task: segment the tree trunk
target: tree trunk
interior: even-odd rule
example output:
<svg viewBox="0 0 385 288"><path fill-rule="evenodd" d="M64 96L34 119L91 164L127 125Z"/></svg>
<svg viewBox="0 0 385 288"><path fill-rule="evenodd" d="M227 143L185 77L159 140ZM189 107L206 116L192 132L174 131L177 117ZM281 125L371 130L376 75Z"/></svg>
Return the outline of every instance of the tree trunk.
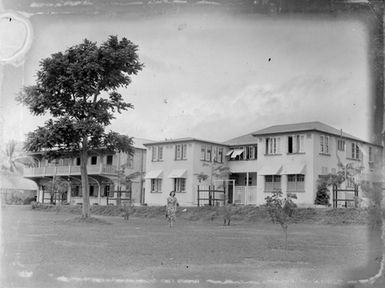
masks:
<svg viewBox="0 0 385 288"><path fill-rule="evenodd" d="M81 173L82 193L83 197L82 214L82 218L89 218L90 216L90 212L89 191L89 185L87 169L88 155L86 148L87 147L83 145L83 149L80 153L80 163Z"/></svg>

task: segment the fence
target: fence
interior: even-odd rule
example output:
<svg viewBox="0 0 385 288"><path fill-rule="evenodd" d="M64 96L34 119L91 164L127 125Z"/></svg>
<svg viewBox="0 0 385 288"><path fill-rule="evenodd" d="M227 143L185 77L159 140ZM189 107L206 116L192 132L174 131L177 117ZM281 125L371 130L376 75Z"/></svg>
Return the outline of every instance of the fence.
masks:
<svg viewBox="0 0 385 288"><path fill-rule="evenodd" d="M333 208L344 207L348 208L349 207L356 207L357 209L358 203L358 185L354 185L354 187L350 188L342 189L337 186L338 185L333 185ZM342 202L342 206L338 204Z"/></svg>
<svg viewBox="0 0 385 288"><path fill-rule="evenodd" d="M257 187L255 186L235 186L235 189L233 197L233 203L236 204L241 204L245 205L252 204L256 204L257 202L256 196L257 194Z"/></svg>
<svg viewBox="0 0 385 288"><path fill-rule="evenodd" d="M197 206L200 207L201 205L206 206L218 206L222 201L222 205L224 205L225 200L226 196L225 189L224 187L221 191L220 189L215 189L215 186L211 187L209 185L207 189L203 189L198 184L197 191Z"/></svg>
<svg viewBox="0 0 385 288"><path fill-rule="evenodd" d="M121 205L122 202L127 202L130 204L132 201L132 193L131 191L119 190L117 191L110 191L107 193L106 202L107 200L107 205L109 205L114 204L110 202L112 201L116 201L116 205ZM126 197L122 197L123 193ZM128 194L128 198L127 196Z"/></svg>
<svg viewBox="0 0 385 288"><path fill-rule="evenodd" d="M62 204L66 202L67 198L67 196L66 198L67 193L53 192L52 193L46 190L43 190L42 193L42 203L49 204L55 204L59 203Z"/></svg>

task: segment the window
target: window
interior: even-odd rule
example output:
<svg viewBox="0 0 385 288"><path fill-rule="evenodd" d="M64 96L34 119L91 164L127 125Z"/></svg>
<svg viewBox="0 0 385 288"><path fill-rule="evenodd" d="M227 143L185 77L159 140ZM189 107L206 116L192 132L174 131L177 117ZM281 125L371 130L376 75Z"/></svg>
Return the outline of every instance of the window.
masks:
<svg viewBox="0 0 385 288"><path fill-rule="evenodd" d="M158 160L157 157L157 146L153 146L152 149L152 161L157 161Z"/></svg>
<svg viewBox="0 0 385 288"><path fill-rule="evenodd" d="M175 147L175 159L178 160L183 160L187 159L187 144L176 144Z"/></svg>
<svg viewBox="0 0 385 288"><path fill-rule="evenodd" d="M104 188L104 193L105 194L101 195L105 197L109 195L110 189L110 185L106 185Z"/></svg>
<svg viewBox="0 0 385 288"><path fill-rule="evenodd" d="M321 174L324 175L328 174L328 167L321 167Z"/></svg>
<svg viewBox="0 0 385 288"><path fill-rule="evenodd" d="M162 161L163 159L163 146L159 146L158 149L158 161Z"/></svg>
<svg viewBox="0 0 385 288"><path fill-rule="evenodd" d="M337 149L340 151L345 151L345 141L343 140L337 140Z"/></svg>
<svg viewBox="0 0 385 288"><path fill-rule="evenodd" d="M373 162L373 154L372 147L369 147L368 155L369 161L369 162Z"/></svg>
<svg viewBox="0 0 385 288"><path fill-rule="evenodd" d="M287 184L287 191L289 192L293 192L304 191L304 183L305 175L301 174L292 174L287 176L288 183Z"/></svg>
<svg viewBox="0 0 385 288"><path fill-rule="evenodd" d="M248 146L248 153L249 159L256 159L256 152L255 154L256 150L255 152L256 149L255 148L257 147L253 146Z"/></svg>
<svg viewBox="0 0 385 288"><path fill-rule="evenodd" d="M162 179L151 179L151 193L161 193Z"/></svg>
<svg viewBox="0 0 385 288"><path fill-rule="evenodd" d="M269 137L271 138L266 138L266 152L265 154L269 155L280 154L280 138L276 137Z"/></svg>
<svg viewBox="0 0 385 288"><path fill-rule="evenodd" d="M182 147L182 159L187 159L187 144L183 144Z"/></svg>
<svg viewBox="0 0 385 288"><path fill-rule="evenodd" d="M360 158L360 149L358 145L359 144L352 142L354 143L351 143L352 150L351 151L351 158L354 159L359 160Z"/></svg>
<svg viewBox="0 0 385 288"><path fill-rule="evenodd" d="M223 152L223 148L218 148L218 153L217 162L219 163L223 163L223 154L224 156Z"/></svg>
<svg viewBox="0 0 385 288"><path fill-rule="evenodd" d="M112 165L113 161L113 155L107 155L106 164L108 165Z"/></svg>
<svg viewBox="0 0 385 288"><path fill-rule="evenodd" d="M207 146L206 149L206 155L205 160L207 161L211 161L212 157L212 148L211 146Z"/></svg>
<svg viewBox="0 0 385 288"><path fill-rule="evenodd" d="M80 186L75 186L73 192L73 196L75 197L79 197L83 195L81 195Z"/></svg>
<svg viewBox="0 0 385 288"><path fill-rule="evenodd" d="M81 161L80 157L77 157L76 160L76 165L79 166L80 166L81 162Z"/></svg>
<svg viewBox="0 0 385 288"><path fill-rule="evenodd" d="M163 146L153 146L152 149L152 160L153 162L158 161L163 161Z"/></svg>
<svg viewBox="0 0 385 288"><path fill-rule="evenodd" d="M133 164L133 155L128 155L127 158L127 167L132 169L134 165Z"/></svg>
<svg viewBox="0 0 385 288"><path fill-rule="evenodd" d="M97 156L91 156L91 165L96 165L97 163Z"/></svg>
<svg viewBox="0 0 385 288"><path fill-rule="evenodd" d="M281 176L279 175L266 175L265 178L265 192L272 192L281 190Z"/></svg>
<svg viewBox="0 0 385 288"><path fill-rule="evenodd" d="M243 150L243 153L241 155L241 159L246 160L248 159L249 155L248 156L248 151L247 146L243 146L245 147L241 147L239 148Z"/></svg>
<svg viewBox="0 0 385 288"><path fill-rule="evenodd" d="M177 160L181 160L182 158L182 148L180 144L178 144L177 146L176 144L175 151L176 154L175 159Z"/></svg>
<svg viewBox="0 0 385 288"><path fill-rule="evenodd" d="M201 145L201 155L200 160L204 160L203 161L205 160L206 150L206 145Z"/></svg>
<svg viewBox="0 0 385 288"><path fill-rule="evenodd" d="M95 197L96 195L95 194L95 190L93 185L90 185L89 188L89 196L91 197Z"/></svg>
<svg viewBox="0 0 385 288"><path fill-rule="evenodd" d="M248 146L234 147L230 148L230 152L232 153L229 160L252 160L257 159L257 154L258 148L257 150L257 145L252 145L254 146Z"/></svg>
<svg viewBox="0 0 385 288"><path fill-rule="evenodd" d="M211 149L213 149L212 154L212 158L213 162L217 162L218 152L218 147L215 146Z"/></svg>
<svg viewBox="0 0 385 288"><path fill-rule="evenodd" d="M288 152L289 154L294 153L303 153L304 149L303 147L304 145L304 135L291 135L293 136L288 136Z"/></svg>
<svg viewBox="0 0 385 288"><path fill-rule="evenodd" d="M68 158L64 158L63 161L63 166L70 166L72 162L72 159Z"/></svg>
<svg viewBox="0 0 385 288"><path fill-rule="evenodd" d="M325 154L329 154L329 136L327 136L321 135L320 138L320 153Z"/></svg>
<svg viewBox="0 0 385 288"><path fill-rule="evenodd" d="M186 184L186 179L184 178L174 178L174 191L177 192L185 192Z"/></svg>

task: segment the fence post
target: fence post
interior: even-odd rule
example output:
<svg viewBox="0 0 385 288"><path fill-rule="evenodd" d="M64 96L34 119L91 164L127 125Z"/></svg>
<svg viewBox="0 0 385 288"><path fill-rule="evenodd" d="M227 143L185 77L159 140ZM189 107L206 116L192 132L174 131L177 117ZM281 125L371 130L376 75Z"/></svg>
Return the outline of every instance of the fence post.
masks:
<svg viewBox="0 0 385 288"><path fill-rule="evenodd" d="M199 184L197 187L197 204L199 208L200 206L200 199L199 192L200 194L199 188Z"/></svg>
<svg viewBox="0 0 385 288"><path fill-rule="evenodd" d="M212 206L211 202L212 203L211 186L212 185L209 185L209 206Z"/></svg>
<svg viewBox="0 0 385 288"><path fill-rule="evenodd" d="M223 206L225 206L226 200L226 188L224 184L223 187L223 194L224 192L223 199Z"/></svg>
<svg viewBox="0 0 385 288"><path fill-rule="evenodd" d="M333 202L334 202L333 204L334 208L337 208L337 203L338 199L337 198L338 196L337 189L336 185L333 185Z"/></svg>

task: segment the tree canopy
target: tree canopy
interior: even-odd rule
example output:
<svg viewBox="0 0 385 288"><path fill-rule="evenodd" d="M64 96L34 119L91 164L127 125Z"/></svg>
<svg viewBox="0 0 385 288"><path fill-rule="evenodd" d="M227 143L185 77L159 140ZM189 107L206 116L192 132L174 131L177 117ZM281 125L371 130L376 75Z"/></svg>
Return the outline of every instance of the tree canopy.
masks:
<svg viewBox="0 0 385 288"><path fill-rule="evenodd" d="M28 134L25 143L25 150L35 152L44 152L50 157L72 154L78 154L81 159L81 172L83 195L83 208L88 205L88 182L86 166L88 155L93 151L120 152L133 153L132 138L112 131L106 132L105 129L115 117L113 113L120 113L134 107L131 103L125 102L118 89L127 87L131 82L132 75L136 75L143 67L137 54L138 46L125 38L119 40L117 36L110 36L107 40L99 45L95 42L85 39L81 44L70 47L64 52L53 53L50 57L41 60L35 85L24 87L17 98L19 102L27 106L33 115L39 116L48 114L52 118L45 122L45 125Z"/></svg>
<svg viewBox="0 0 385 288"><path fill-rule="evenodd" d="M124 101L123 97L116 89L127 87L131 82L131 75L136 75L138 71L142 69L143 64L139 62L137 51L138 47L124 37L120 42L116 36L110 36L107 41L98 46L96 42L92 42L86 39L81 44L70 47L64 52L55 53L40 62L40 68L37 74L36 85L25 86L17 98L19 102L27 106L32 114L37 116L49 114L54 118L47 121L43 127L38 127L35 131L28 133L25 145L27 151L46 151L56 155L65 152L76 152L83 148L92 149L104 149L131 152L130 148L131 140L126 136L113 132L106 133L104 127L108 126L114 118L114 112L120 113L133 107L133 105Z"/></svg>

